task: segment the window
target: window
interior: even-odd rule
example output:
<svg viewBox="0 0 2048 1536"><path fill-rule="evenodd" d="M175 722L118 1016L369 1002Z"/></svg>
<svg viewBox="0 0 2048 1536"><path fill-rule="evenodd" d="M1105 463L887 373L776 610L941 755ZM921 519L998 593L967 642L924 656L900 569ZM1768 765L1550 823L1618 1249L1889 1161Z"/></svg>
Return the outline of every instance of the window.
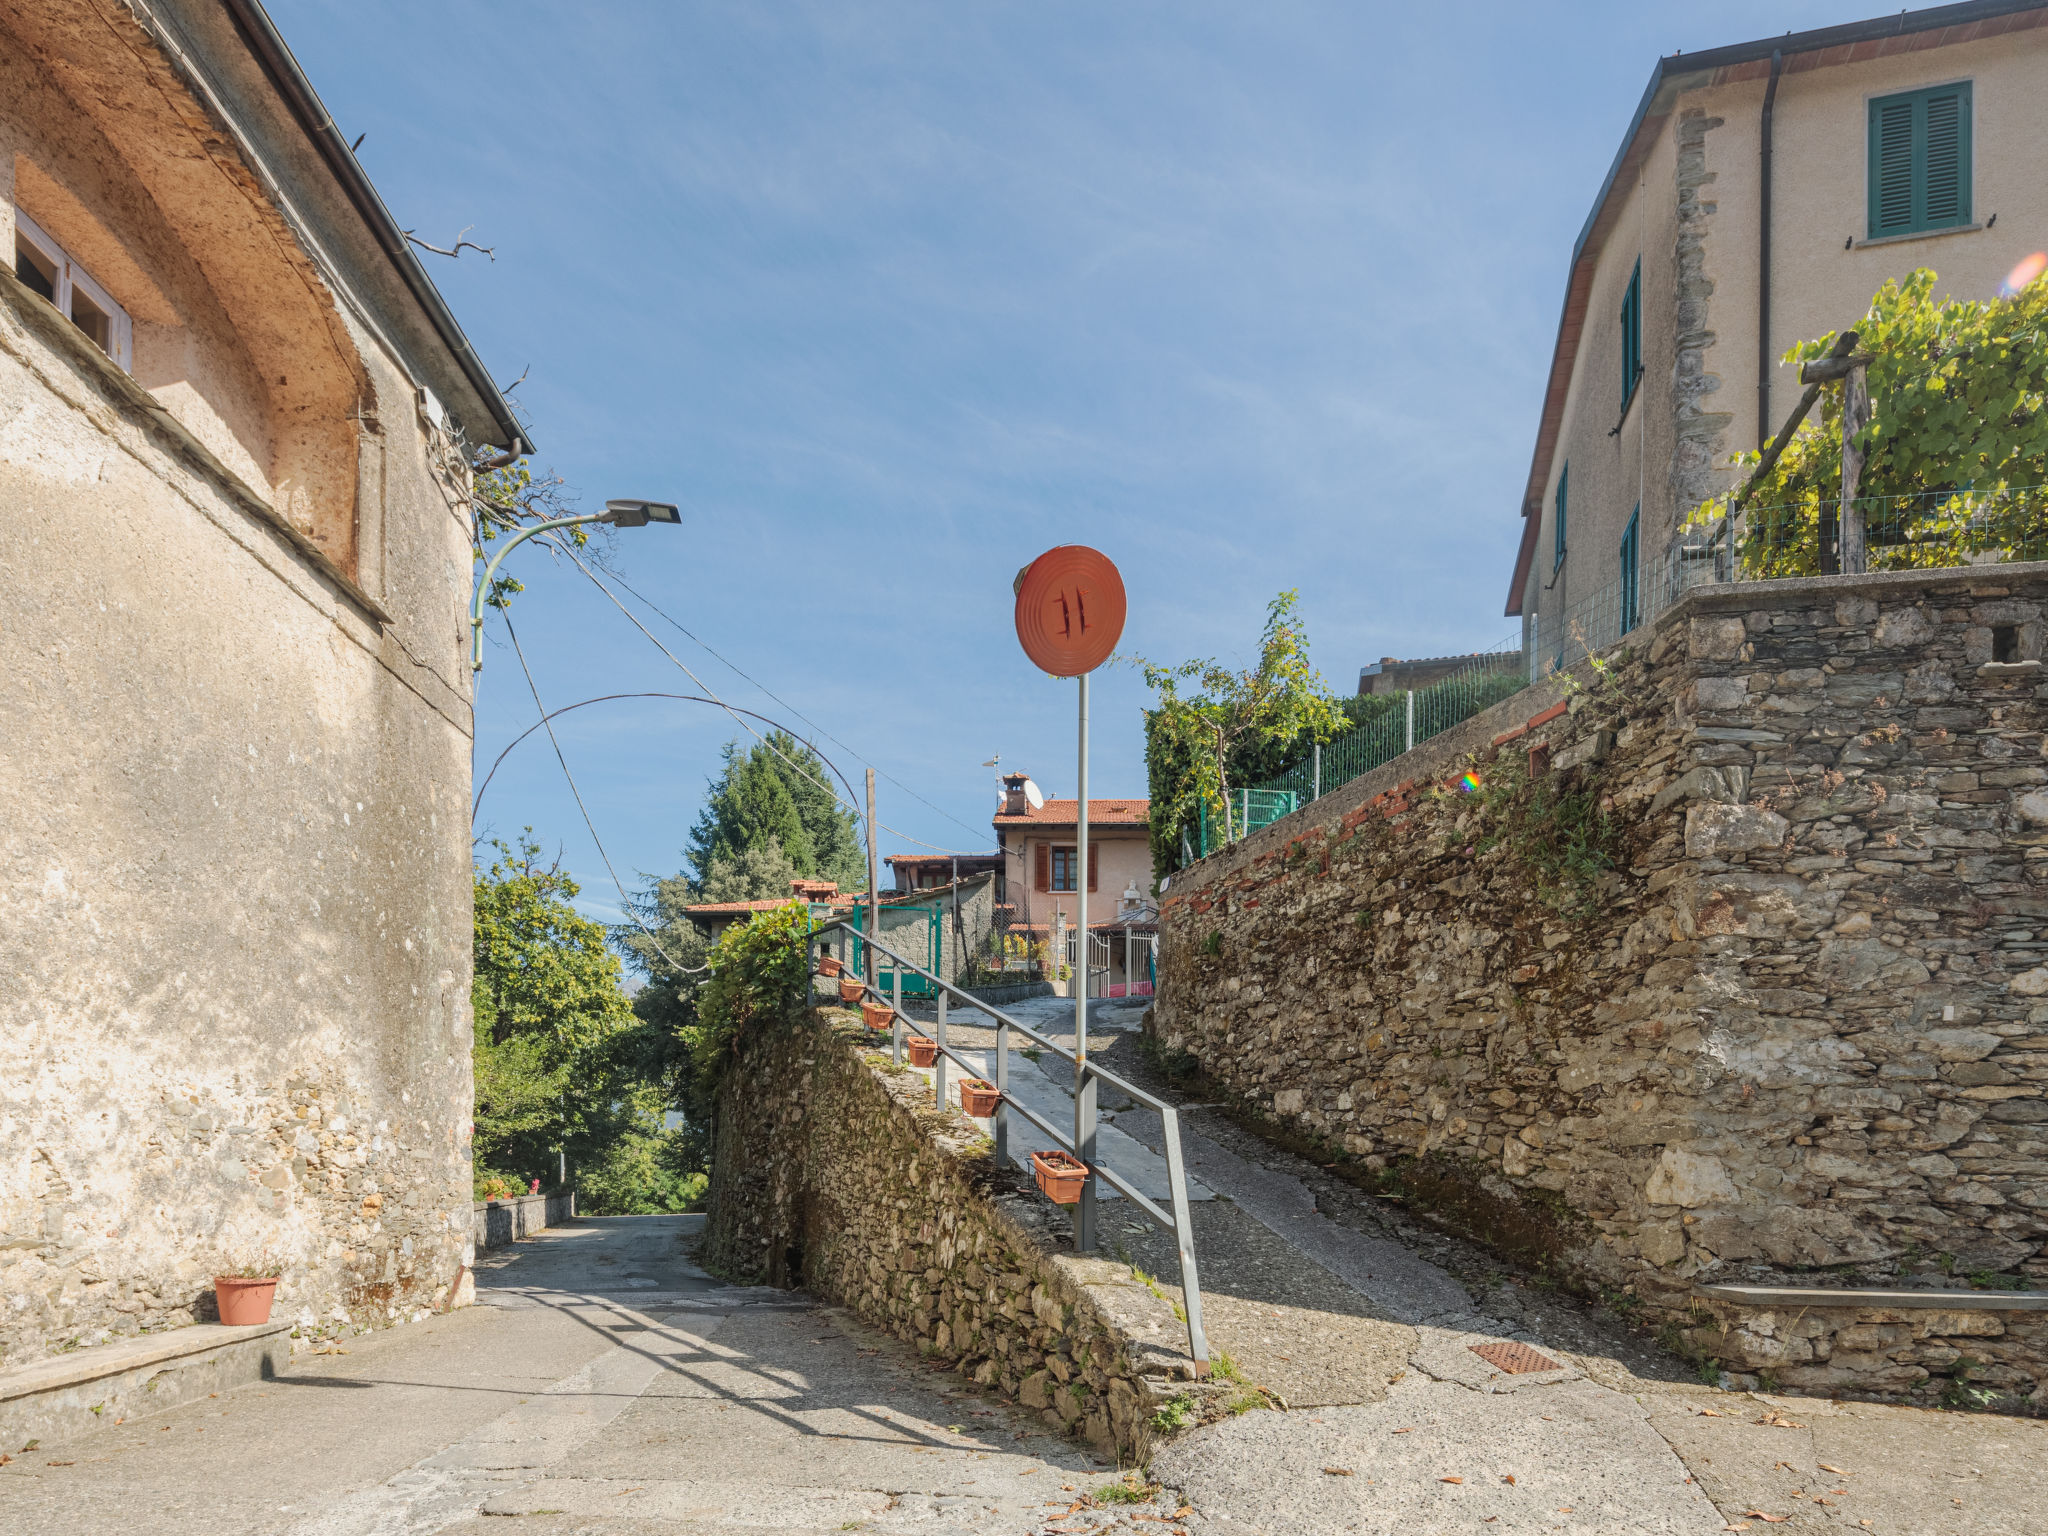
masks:
<svg viewBox="0 0 2048 1536"><path fill-rule="evenodd" d="M1076 878L1078 871L1077 849L1073 847L1055 847L1052 851L1052 890L1056 892L1072 892L1077 890Z"/></svg>
<svg viewBox="0 0 2048 1536"><path fill-rule="evenodd" d="M127 314L98 283L28 216L18 208L15 212L15 269L18 279L68 317L93 344L125 370L131 367L132 328Z"/></svg>
<svg viewBox="0 0 2048 1536"><path fill-rule="evenodd" d="M1621 541L1619 552L1620 579L1619 584L1619 634L1624 635L1632 631L1640 622L1638 567L1639 523L1640 510L1639 505L1632 514Z"/></svg>
<svg viewBox="0 0 2048 1536"><path fill-rule="evenodd" d="M1568 464L1560 472L1554 499L1554 570L1563 564L1567 550Z"/></svg>
<svg viewBox="0 0 2048 1536"><path fill-rule="evenodd" d="M1621 313L1622 349L1622 414L1626 414L1642 371L1641 352L1641 263L1638 259L1625 293Z"/></svg>
<svg viewBox="0 0 2048 1536"><path fill-rule="evenodd" d="M1972 222L1972 86L1966 82L1871 100L1868 107L1868 235L1875 238L1965 226Z"/></svg>

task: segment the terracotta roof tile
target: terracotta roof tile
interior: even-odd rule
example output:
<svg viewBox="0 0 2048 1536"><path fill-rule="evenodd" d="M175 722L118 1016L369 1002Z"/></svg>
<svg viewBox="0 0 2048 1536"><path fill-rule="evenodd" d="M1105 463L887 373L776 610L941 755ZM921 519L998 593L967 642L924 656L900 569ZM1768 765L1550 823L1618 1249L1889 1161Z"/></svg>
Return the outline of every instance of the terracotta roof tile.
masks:
<svg viewBox="0 0 2048 1536"><path fill-rule="evenodd" d="M1141 826L1149 823L1149 801L1145 799L1090 799L1088 808L1091 826ZM1077 822L1078 800L1071 799L1048 799L1041 807L1013 815L999 812L992 818L996 826L1073 825Z"/></svg>

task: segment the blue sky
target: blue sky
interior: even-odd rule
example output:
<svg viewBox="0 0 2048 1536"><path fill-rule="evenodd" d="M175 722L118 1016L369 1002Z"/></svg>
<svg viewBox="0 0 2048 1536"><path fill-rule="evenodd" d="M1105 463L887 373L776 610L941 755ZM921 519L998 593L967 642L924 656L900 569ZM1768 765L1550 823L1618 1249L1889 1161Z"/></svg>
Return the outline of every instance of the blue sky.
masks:
<svg viewBox="0 0 2048 1536"><path fill-rule="evenodd" d="M1074 789L1073 688L1034 673L1010 628L1012 575L1051 544L1089 542L1120 563L1130 598L1124 650L1156 659L1249 658L1269 598L1299 588L1318 666L1344 692L1367 660L1488 648L1515 628L1501 613L1568 253L1657 55L1858 18L1861 7L1807 3L1395 6L1360 4L572 4L271 0L275 18L402 224L441 244L465 227L498 258L428 262L480 352L529 412L539 458L590 504L629 494L681 503L685 527L616 534L612 558L638 589L787 703L785 708L650 615L675 653L729 700L836 736L818 743L856 783L865 763L880 769L880 822L948 850L989 848L995 754L1059 794ZM586 708L558 723L563 750L620 876L673 872L732 723L704 706L645 701ZM549 707L602 693L696 688L577 573L529 547L512 557L528 589L513 614ZM618 899L543 736L535 734L497 772L478 827L561 845L593 915L612 917ZM1141 682L1129 667L1097 674L1092 787L1098 795L1142 795ZM478 776L537 712L512 652L494 643L480 681Z"/></svg>

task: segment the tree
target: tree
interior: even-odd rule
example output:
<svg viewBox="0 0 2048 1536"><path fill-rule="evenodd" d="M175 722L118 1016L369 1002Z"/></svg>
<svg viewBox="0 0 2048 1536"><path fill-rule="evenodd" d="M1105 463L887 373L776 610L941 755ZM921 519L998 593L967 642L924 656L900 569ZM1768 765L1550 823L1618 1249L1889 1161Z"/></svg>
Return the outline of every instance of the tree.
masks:
<svg viewBox="0 0 2048 1536"><path fill-rule="evenodd" d="M579 1161L615 1135L619 1037L635 1022L621 986L620 960L607 948L605 927L580 916L570 904L581 888L558 864L543 864L529 827L516 847L494 840L498 858L475 876L473 1059L477 1092L475 1150L479 1175L489 1170L544 1177L559 1146Z"/></svg>
<svg viewBox="0 0 2048 1536"><path fill-rule="evenodd" d="M740 860L749 850L773 839L800 876L835 880L849 890L866 885L866 866L855 832L855 817L839 805L831 787L830 771L812 749L781 730L776 730L743 754L737 741L727 743L722 774L713 781L685 853L700 882L718 859Z"/></svg>
<svg viewBox="0 0 2048 1536"><path fill-rule="evenodd" d="M1151 838L1155 869L1170 870L1180 866L1180 840L1205 805L1217 826L1228 825L1228 795L1233 783L1277 768L1277 761L1308 743L1327 740L1348 723L1309 660L1306 630L1297 613L1298 593L1288 589L1269 602L1256 668L1234 672L1211 660L1195 660L1168 667L1134 659L1158 702L1147 715L1147 753L1151 798Z"/></svg>
<svg viewBox="0 0 2048 1536"><path fill-rule="evenodd" d="M1958 564L1960 555L1997 552L2008 558L2040 558L2048 549L2037 488L2048 482L2048 285L2036 281L2007 297L1989 301L1934 301L1935 272L1924 268L1879 288L1857 330L1857 352L1867 354L1871 421L1857 436L1866 458L1857 491L1869 504L1871 569ZM1841 487L1842 388L1830 386L1777 462L1755 482L1745 499L1747 532L1742 556L1752 575L1795 575L1817 571L1821 515L1838 503ZM1792 347L1784 361L1794 365L1826 356L1837 339L1833 332ZM1718 521L1729 499L1717 496L1693 512L1694 523ZM1748 451L1733 461L1754 471L1762 455Z"/></svg>

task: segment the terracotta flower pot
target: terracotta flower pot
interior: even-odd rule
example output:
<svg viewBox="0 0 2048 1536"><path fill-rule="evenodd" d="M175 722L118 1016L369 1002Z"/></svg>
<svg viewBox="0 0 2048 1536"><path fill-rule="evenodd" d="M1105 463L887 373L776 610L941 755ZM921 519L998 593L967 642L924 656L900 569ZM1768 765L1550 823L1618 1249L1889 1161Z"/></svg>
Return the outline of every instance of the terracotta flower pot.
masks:
<svg viewBox="0 0 2048 1536"><path fill-rule="evenodd" d="M839 995L842 1002L850 1004L860 1002L865 989L863 982L857 977L843 976L839 979Z"/></svg>
<svg viewBox="0 0 2048 1536"><path fill-rule="evenodd" d="M887 1003L870 1001L862 1004L863 1021L871 1030L886 1031L890 1029L893 1016L893 1011Z"/></svg>
<svg viewBox="0 0 2048 1536"><path fill-rule="evenodd" d="M1087 1165L1064 1150L1048 1150L1034 1153L1031 1161L1038 1188L1056 1205L1078 1204L1088 1175Z"/></svg>
<svg viewBox="0 0 2048 1536"><path fill-rule="evenodd" d="M257 1326L268 1322L279 1277L254 1278L217 1276L214 1281L220 1323L232 1326Z"/></svg>
<svg viewBox="0 0 2048 1536"><path fill-rule="evenodd" d="M960 1082L961 1107L966 1114L975 1118L987 1118L994 1114L1001 1101L1001 1095L994 1085L984 1080L967 1077Z"/></svg>
<svg viewBox="0 0 2048 1536"><path fill-rule="evenodd" d="M913 1034L906 1038L906 1044L912 1064L920 1068L927 1068L935 1065L938 1050L936 1041L931 1038Z"/></svg>
<svg viewBox="0 0 2048 1536"><path fill-rule="evenodd" d="M842 962L832 955L824 955L819 959L817 974L822 977L828 979L839 977L843 969Z"/></svg>

